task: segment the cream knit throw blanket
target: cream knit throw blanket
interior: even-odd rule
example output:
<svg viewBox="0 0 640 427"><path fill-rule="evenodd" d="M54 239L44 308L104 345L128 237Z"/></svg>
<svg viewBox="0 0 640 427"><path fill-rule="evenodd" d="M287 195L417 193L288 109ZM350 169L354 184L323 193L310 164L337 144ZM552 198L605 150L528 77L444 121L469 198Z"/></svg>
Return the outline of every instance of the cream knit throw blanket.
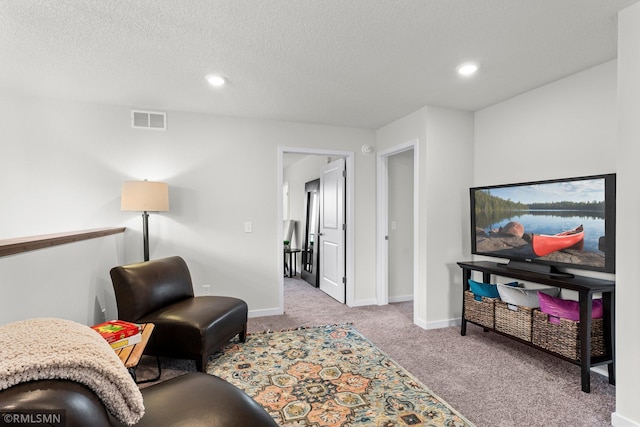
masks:
<svg viewBox="0 0 640 427"><path fill-rule="evenodd" d="M33 380L52 379L65 379L83 384L95 392L112 414L122 422L130 425L136 423L144 414L143 398L139 389L118 357L108 343L97 333L88 326L68 320L53 318L36 318L0 325L0 391L16 384Z"/></svg>

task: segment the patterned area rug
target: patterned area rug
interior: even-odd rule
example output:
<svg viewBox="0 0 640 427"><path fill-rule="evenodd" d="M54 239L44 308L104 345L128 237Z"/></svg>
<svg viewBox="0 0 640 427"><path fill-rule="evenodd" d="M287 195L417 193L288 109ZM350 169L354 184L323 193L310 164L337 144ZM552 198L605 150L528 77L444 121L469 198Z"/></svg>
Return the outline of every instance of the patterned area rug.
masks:
<svg viewBox="0 0 640 427"><path fill-rule="evenodd" d="M281 426L384 426L430 426L465 427L473 425L445 402L434 394L376 347L350 325L342 325L249 335L246 343L231 343L210 360L207 371L228 381L243 390L266 409Z"/></svg>

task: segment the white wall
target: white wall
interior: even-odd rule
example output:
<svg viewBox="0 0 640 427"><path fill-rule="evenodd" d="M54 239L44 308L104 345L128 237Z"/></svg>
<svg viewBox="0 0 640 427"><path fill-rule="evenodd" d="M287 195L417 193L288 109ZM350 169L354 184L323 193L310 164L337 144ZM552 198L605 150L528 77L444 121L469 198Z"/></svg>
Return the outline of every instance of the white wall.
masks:
<svg viewBox="0 0 640 427"><path fill-rule="evenodd" d="M415 154L418 158L418 230L414 233L418 243L418 275L414 305L414 322L424 328L436 328L453 324L460 315L462 293L460 269L455 262L469 258L468 228L461 225L467 222L469 205L467 193L472 181L473 147L473 114L434 107L425 107L380 129L376 132L377 150L382 151L418 139L418 148Z"/></svg>
<svg viewBox="0 0 640 427"><path fill-rule="evenodd" d="M616 139L616 61L611 61L476 112L475 117L475 131L474 184L478 186L590 175L616 171L615 143Z"/></svg>
<svg viewBox="0 0 640 427"><path fill-rule="evenodd" d="M278 146L317 148L359 152L362 144L375 144L374 131L315 125L230 118L169 111L167 132L134 129L130 127L130 107L110 106L32 98L0 97L0 133L3 137L0 153L3 163L0 180L0 194L3 204L0 239L98 227L126 226L122 252L113 263L137 262L142 259L141 217L138 213L119 211L120 186L123 180L137 179L162 180L169 184L171 211L150 215L151 259L175 254L183 256L189 265L197 294L203 284L211 284L211 293L241 297L248 302L251 316L278 311L278 287L282 277L278 257L282 244L277 228L282 219L277 216ZM375 159L364 155L355 157L355 296L367 299L375 295L375 275L370 266L375 263L375 218L370 218L375 210ZM20 291L2 297L8 309L0 314L0 322L22 316L19 307L29 303L29 297ZM2 284L16 290L31 286L29 279L13 268L6 268L7 259L0 259ZM61 245L62 256L81 263L89 261L75 250ZM55 259L40 259L39 269L56 272ZM65 307L86 304L85 298L71 296ZM244 221L253 221L253 233L244 233ZM68 284L72 287L95 284Z"/></svg>
<svg viewBox="0 0 640 427"><path fill-rule="evenodd" d="M625 232L617 232L616 315L616 360L617 366L616 411L612 416L612 425L617 426L640 425L640 408L637 397L640 393L640 340L638 336L638 325L640 325L640 288L637 281L640 276L640 250L638 246L640 231L636 226L640 213L640 201L638 193L640 148L640 46L640 4L636 4L619 13L618 62L618 91L617 196L617 229ZM613 145L607 149L613 151Z"/></svg>
<svg viewBox="0 0 640 427"><path fill-rule="evenodd" d="M421 170L421 174L428 184L426 193L427 237L427 319L431 327L441 327L458 321L461 315L462 287L462 274L457 262L468 259L470 251L469 222L469 206L468 189L471 185L473 173L473 156L475 152L473 138L474 126L472 113L430 107L427 131L427 164L426 171Z"/></svg>
<svg viewBox="0 0 640 427"><path fill-rule="evenodd" d="M0 299L0 324L33 317L52 317L68 319L85 324L96 324L107 318L114 318L117 311L115 304L114 294L109 275L109 269L113 266L122 263L123 245L123 234L114 235L51 247L0 258L0 285L2 292Z"/></svg>

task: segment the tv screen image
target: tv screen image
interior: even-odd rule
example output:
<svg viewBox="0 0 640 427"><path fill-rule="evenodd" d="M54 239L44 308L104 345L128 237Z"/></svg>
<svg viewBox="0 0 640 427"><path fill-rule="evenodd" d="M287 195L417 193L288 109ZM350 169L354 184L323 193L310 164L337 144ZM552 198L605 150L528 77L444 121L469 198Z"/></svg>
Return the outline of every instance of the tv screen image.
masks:
<svg viewBox="0 0 640 427"><path fill-rule="evenodd" d="M521 263L544 265L552 267L567 267L615 273L615 174L602 175L470 188L472 253L503 258L514 261L515 265L522 267Z"/></svg>

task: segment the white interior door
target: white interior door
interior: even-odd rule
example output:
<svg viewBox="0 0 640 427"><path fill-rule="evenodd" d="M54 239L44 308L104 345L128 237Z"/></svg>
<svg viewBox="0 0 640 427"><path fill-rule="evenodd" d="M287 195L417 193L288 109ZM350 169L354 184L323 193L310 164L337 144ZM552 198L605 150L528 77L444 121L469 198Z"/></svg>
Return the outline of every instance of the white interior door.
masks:
<svg viewBox="0 0 640 427"><path fill-rule="evenodd" d="M345 203L345 180L344 176L345 166L345 160L341 158L326 165L322 168L320 182L320 231L319 235L320 255L320 289L341 303L345 303Z"/></svg>

